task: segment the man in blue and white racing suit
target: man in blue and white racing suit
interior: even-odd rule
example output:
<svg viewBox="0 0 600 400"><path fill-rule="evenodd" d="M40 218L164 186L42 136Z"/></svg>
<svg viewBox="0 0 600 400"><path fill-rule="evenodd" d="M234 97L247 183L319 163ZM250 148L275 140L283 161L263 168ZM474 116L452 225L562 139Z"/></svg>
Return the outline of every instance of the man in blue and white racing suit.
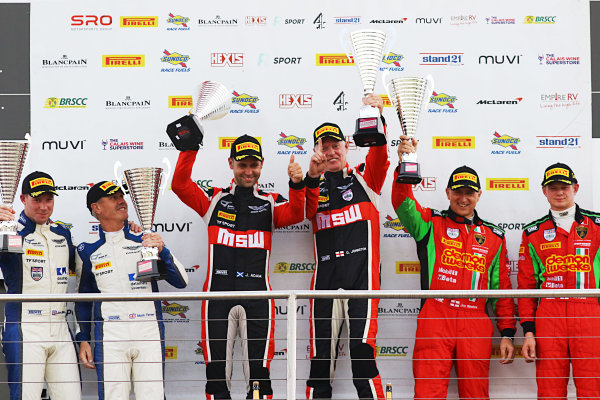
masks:
<svg viewBox="0 0 600 400"><path fill-rule="evenodd" d="M164 400L164 328L160 303L156 301L114 302L77 302L75 310L80 329L76 339L80 342L80 359L86 367L97 369L99 400L129 400L132 379L137 400ZM99 238L95 243L83 243L76 248L83 263L79 291L83 293L145 293L158 291L157 281L141 282L135 280L137 263L141 258L140 252L142 247L158 247L160 260L164 261L168 283L177 288L186 288L188 279L184 268L163 244L161 236L153 232L142 236L131 233L127 224L128 210L121 188L108 181L102 181L93 186L87 194L87 207L100 223ZM94 346L93 353L90 345L92 322L94 322Z"/></svg>

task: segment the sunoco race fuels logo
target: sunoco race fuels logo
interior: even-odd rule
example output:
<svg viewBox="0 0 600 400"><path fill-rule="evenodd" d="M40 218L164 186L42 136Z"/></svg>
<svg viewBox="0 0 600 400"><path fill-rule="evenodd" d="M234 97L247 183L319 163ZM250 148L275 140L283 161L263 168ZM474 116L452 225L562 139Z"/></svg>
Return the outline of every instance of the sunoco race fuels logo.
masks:
<svg viewBox="0 0 600 400"><path fill-rule="evenodd" d="M434 90L433 92L429 103L435 104L443 108L429 108L427 112L434 113L442 113L440 112L449 113L455 113L458 111L454 106L455 101L456 103L457 97L455 96L448 95L444 93L436 93Z"/></svg>
<svg viewBox="0 0 600 400"><path fill-rule="evenodd" d="M244 107L248 107L248 109L231 109L229 113L258 113L260 109L257 109L256 104L258 102L259 98L255 96L252 96L246 93L240 94L236 91L233 91L232 103L239 106Z"/></svg>
<svg viewBox="0 0 600 400"><path fill-rule="evenodd" d="M177 68L161 68L161 72L189 72L190 68L187 65L188 60L189 62L190 56L181 54L176 52L172 53L165 49L163 52L164 55L160 58L161 62L169 64L173 66L180 66Z"/></svg>
<svg viewBox="0 0 600 400"><path fill-rule="evenodd" d="M179 15L174 15L173 13L169 13L168 16L167 23L175 25L176 26L173 26L167 27L167 31L187 31L191 29L188 25L189 19L190 18Z"/></svg>
<svg viewBox="0 0 600 400"><path fill-rule="evenodd" d="M395 237L404 238L410 238L411 236L406 230L398 218L393 218L387 214L386 219L387 221L383 224L384 228L391 229L399 233L384 233L383 237L386 238L397 238Z"/></svg>
<svg viewBox="0 0 600 400"><path fill-rule="evenodd" d="M520 138L515 138L505 134L501 135L497 132L494 132L491 142L494 145L500 146L504 148L504 150L492 150L490 154L520 154L521 152L516 145L520 142Z"/></svg>
<svg viewBox="0 0 600 400"><path fill-rule="evenodd" d="M307 154L307 150L305 150L302 146L308 141L304 138L300 138L293 135L287 136L282 131L280 134L280 139L277 140L277 144L281 146L285 146L291 149L297 149L295 150L279 150L276 154L294 154L300 155Z"/></svg>

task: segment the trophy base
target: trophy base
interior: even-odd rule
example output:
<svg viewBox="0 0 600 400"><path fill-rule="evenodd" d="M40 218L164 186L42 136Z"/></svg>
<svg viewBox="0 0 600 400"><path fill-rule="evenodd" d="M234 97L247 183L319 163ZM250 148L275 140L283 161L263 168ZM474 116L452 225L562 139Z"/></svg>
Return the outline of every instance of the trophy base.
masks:
<svg viewBox="0 0 600 400"><path fill-rule="evenodd" d="M401 162L399 165L399 173L396 179L396 183L409 184L419 184L422 180L420 173L419 163L414 162Z"/></svg>
<svg viewBox="0 0 600 400"><path fill-rule="evenodd" d="M163 260L152 259L144 260L138 261L137 265L137 269L136 280L144 282L166 279L165 269Z"/></svg>
<svg viewBox="0 0 600 400"><path fill-rule="evenodd" d="M353 138L356 145L360 147L382 146L388 143L384 132L383 125L380 118L376 117L369 117L367 118L358 118L356 121L356 129Z"/></svg>
<svg viewBox="0 0 600 400"><path fill-rule="evenodd" d="M201 145L203 141L203 134L201 125L197 118L192 114L183 117L173 122L168 125L166 131L176 149L180 151L193 150L199 150L199 145Z"/></svg>
<svg viewBox="0 0 600 400"><path fill-rule="evenodd" d="M0 252L17 253L23 254L22 243L22 237L17 234L0 234Z"/></svg>

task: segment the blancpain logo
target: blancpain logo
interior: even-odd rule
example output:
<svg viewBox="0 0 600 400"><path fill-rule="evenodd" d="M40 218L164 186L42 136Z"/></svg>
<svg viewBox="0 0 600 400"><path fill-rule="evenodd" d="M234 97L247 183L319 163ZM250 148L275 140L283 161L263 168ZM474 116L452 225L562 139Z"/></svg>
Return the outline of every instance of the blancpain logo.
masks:
<svg viewBox="0 0 600 400"><path fill-rule="evenodd" d="M151 105L150 100L145 99L141 100L137 100L133 99L129 96L127 96L121 100L105 100L105 108L110 110L123 109L131 110L134 109L149 109Z"/></svg>
<svg viewBox="0 0 600 400"><path fill-rule="evenodd" d="M42 59L42 68L83 68L87 67L88 60L85 58L75 59L71 58L64 54L61 58L55 59Z"/></svg>

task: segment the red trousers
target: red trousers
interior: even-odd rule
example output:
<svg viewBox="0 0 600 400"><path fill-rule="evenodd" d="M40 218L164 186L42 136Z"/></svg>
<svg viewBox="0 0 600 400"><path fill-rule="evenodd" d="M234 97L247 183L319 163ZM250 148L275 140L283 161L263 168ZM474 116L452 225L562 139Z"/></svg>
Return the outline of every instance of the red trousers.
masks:
<svg viewBox="0 0 600 400"><path fill-rule="evenodd" d="M600 400L600 306L597 299L587 299L582 301L553 299L542 299L536 313L536 353L537 357L536 368L538 395L539 400L549 399L556 400L567 399L567 386L570 374L570 362L573 368L573 376L578 398L582 400Z"/></svg>
<svg viewBox="0 0 600 400"><path fill-rule="evenodd" d="M428 299L422 309L418 318L413 360L413 372L415 380L415 400L446 399L449 379L452 366L455 362L458 379L458 388L461 399L489 399L489 387L488 383L489 367L492 345L493 326L488 316L482 311L473 310L443 304L434 299ZM469 304L469 299L456 300L456 304Z"/></svg>

